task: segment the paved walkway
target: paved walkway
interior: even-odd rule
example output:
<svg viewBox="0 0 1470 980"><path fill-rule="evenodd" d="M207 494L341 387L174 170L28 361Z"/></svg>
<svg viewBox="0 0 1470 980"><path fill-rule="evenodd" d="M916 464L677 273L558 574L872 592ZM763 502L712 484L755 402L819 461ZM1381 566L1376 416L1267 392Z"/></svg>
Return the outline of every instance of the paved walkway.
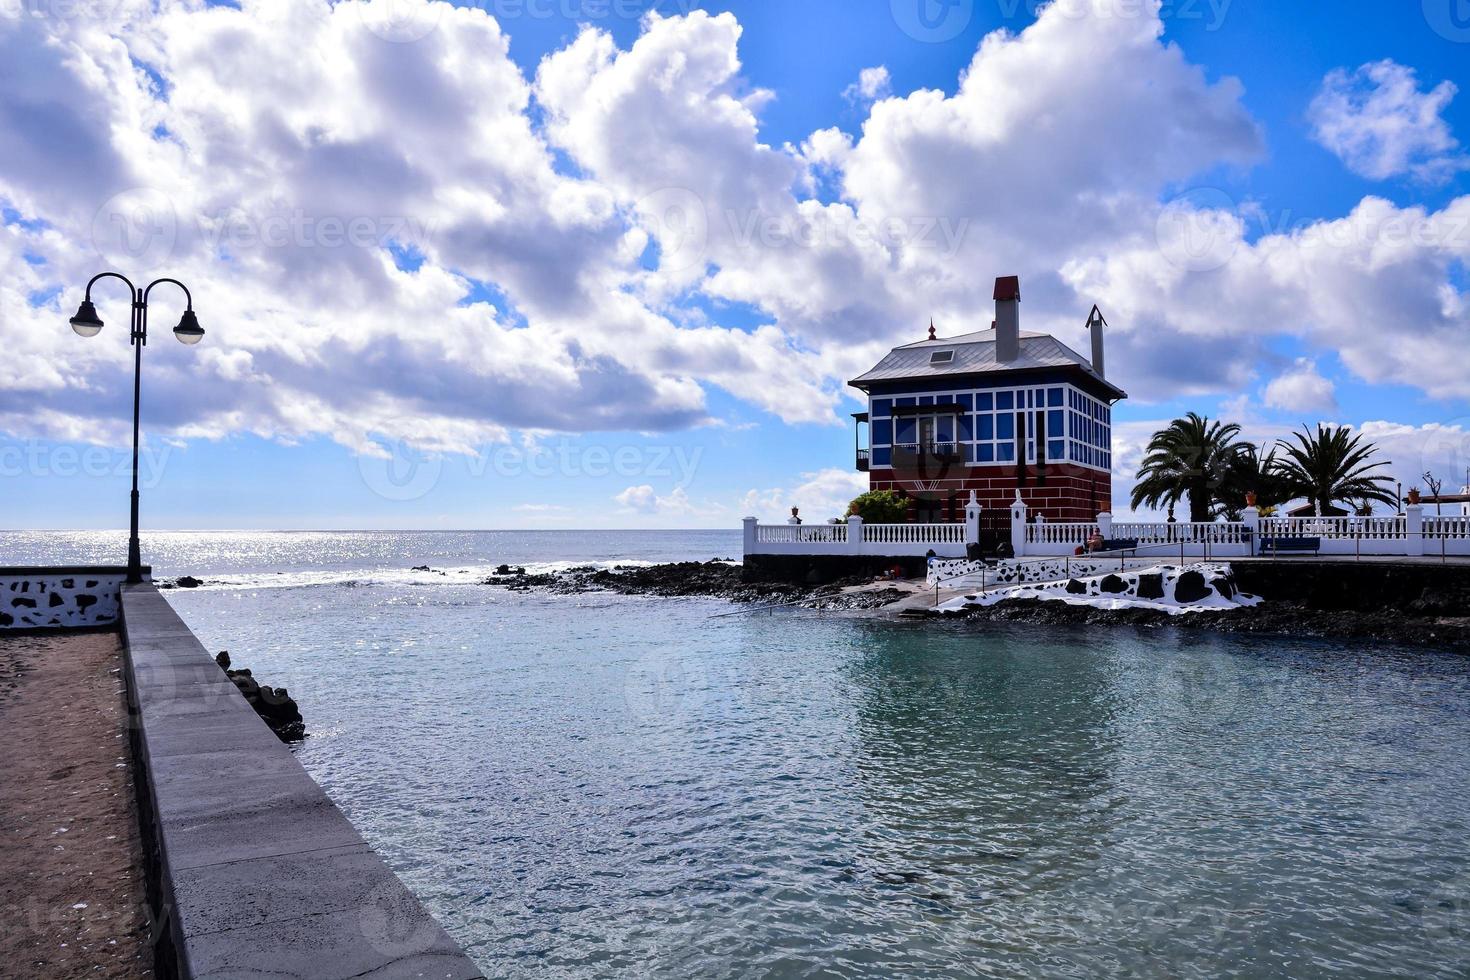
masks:
<svg viewBox="0 0 1470 980"><path fill-rule="evenodd" d="M133 793L122 686L120 641L114 633L75 633L50 636L0 636L0 976L133 978L152 977L153 958L148 944L141 851Z"/></svg>

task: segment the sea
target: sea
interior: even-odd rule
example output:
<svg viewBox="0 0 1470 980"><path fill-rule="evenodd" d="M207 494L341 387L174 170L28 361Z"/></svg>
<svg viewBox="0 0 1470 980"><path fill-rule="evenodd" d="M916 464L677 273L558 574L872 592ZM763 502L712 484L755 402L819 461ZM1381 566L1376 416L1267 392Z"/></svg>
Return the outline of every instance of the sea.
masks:
<svg viewBox="0 0 1470 980"><path fill-rule="evenodd" d="M746 610L718 600L510 591L480 583L500 563L540 571L577 566L739 558L739 531L250 532L148 533L142 547L158 579L192 574L207 584L164 594L204 643L297 699L311 732L297 757L490 977L625 977L1467 977L1470 959L1470 658L1437 651L1139 628L1052 628L907 621L797 609ZM123 535L91 532L0 533L0 564L119 562Z"/></svg>

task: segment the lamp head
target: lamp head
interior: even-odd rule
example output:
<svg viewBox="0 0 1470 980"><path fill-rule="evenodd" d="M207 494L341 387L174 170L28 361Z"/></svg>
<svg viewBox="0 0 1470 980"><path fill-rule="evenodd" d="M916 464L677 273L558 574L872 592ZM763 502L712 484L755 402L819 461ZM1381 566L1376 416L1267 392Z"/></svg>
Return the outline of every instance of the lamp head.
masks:
<svg viewBox="0 0 1470 980"><path fill-rule="evenodd" d="M91 301L85 298L75 315L69 321L73 329L80 337L92 337L98 334L104 325Z"/></svg>
<svg viewBox="0 0 1470 980"><path fill-rule="evenodd" d="M179 323L174 329L174 334L179 341L187 345L197 344L204 336L205 332L198 323L195 313L192 309L187 309L183 315Z"/></svg>

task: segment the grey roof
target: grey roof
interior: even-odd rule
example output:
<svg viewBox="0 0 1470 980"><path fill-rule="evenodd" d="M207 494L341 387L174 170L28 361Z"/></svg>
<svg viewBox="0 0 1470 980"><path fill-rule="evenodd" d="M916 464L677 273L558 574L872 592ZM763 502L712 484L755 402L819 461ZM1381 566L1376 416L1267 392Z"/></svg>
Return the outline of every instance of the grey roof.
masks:
<svg viewBox="0 0 1470 980"><path fill-rule="evenodd" d="M1122 389L1098 375L1087 360L1049 334L1021 332L1020 353L1015 361L1004 363L995 361L996 330L990 329L947 338L923 341L895 348L872 369L852 380L850 384L860 387L873 382L938 378L942 377L1041 369L1074 367L1082 369L1092 378L1114 390L1119 397L1127 397ZM930 364L930 355L937 350L955 350L954 359L948 363Z"/></svg>

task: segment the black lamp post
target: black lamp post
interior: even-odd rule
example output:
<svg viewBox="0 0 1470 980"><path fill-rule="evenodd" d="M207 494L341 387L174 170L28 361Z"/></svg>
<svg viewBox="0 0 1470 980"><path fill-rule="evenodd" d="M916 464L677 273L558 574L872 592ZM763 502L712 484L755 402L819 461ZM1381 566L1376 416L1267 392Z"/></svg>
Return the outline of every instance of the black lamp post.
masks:
<svg viewBox="0 0 1470 980"><path fill-rule="evenodd" d="M91 288L100 278L116 278L125 283L130 290L131 310L130 343L135 347L135 372L133 392L133 429L132 478L127 582L136 583L142 580L139 534L139 492L138 488L139 418L142 347L147 343L148 297L154 287L167 282L177 286L185 293L187 308L173 332L178 340L187 345L197 344L205 335L192 308L192 297L187 287L172 278L159 278L140 291L125 277L115 272L106 272L95 276L88 282L84 298L76 314L69 322L79 336L92 337L98 334L104 325L91 301Z"/></svg>

